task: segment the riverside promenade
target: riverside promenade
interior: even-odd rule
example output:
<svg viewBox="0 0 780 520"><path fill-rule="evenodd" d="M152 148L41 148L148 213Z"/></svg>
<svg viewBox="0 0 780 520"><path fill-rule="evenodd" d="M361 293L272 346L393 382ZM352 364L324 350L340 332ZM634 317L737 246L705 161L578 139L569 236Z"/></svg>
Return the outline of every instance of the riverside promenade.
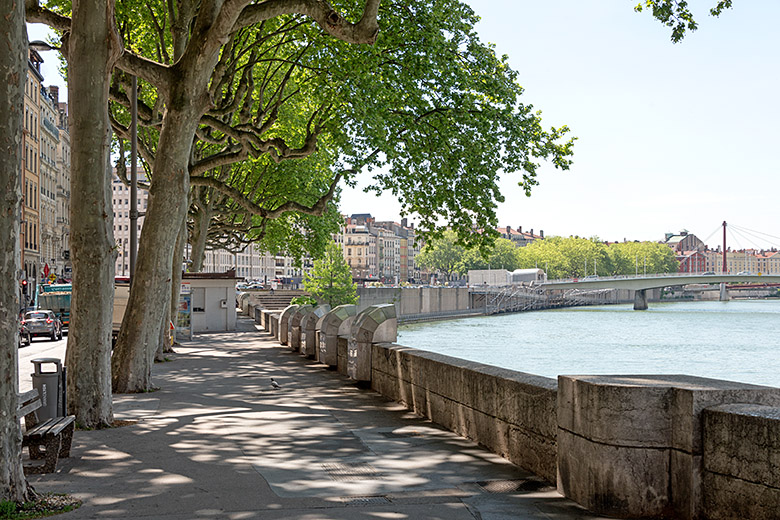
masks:
<svg viewBox="0 0 780 520"><path fill-rule="evenodd" d="M348 379L279 345L270 335L257 329L252 321L239 317L237 332L200 335L178 347L170 362L154 365L154 380L161 390L150 394L114 395L115 419L137 422L127 426L97 431L76 431L71 459L61 459L55 474L28 476L37 492L69 493L84 501L80 509L56 518L241 519L486 519L599 519L558 494L554 488L490 452L411 413L373 391L357 389ZM271 377L280 384L279 390L271 386Z"/></svg>

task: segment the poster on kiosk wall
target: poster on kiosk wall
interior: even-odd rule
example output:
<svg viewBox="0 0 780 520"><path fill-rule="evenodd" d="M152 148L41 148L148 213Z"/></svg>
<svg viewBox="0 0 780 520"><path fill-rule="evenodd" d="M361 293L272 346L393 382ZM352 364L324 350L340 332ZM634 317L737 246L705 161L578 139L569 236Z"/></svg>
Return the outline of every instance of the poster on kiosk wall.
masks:
<svg viewBox="0 0 780 520"><path fill-rule="evenodd" d="M192 337L191 303L191 283L182 283L180 291L178 309L177 313L175 330L177 337L185 338L191 341Z"/></svg>

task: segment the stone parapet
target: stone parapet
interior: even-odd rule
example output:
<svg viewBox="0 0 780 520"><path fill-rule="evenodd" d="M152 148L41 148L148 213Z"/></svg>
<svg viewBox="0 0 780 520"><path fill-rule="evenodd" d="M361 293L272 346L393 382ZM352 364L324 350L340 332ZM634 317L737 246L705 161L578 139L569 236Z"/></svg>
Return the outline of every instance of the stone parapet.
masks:
<svg viewBox="0 0 780 520"><path fill-rule="evenodd" d="M278 339L279 335L279 331L280 329L279 324L281 313L272 313L268 318L268 323L270 327L266 330L274 337Z"/></svg>
<svg viewBox="0 0 780 520"><path fill-rule="evenodd" d="M289 347L294 351L302 353L301 346L301 322L305 316L313 310L313 305L299 305L295 312L292 315L288 323L288 331Z"/></svg>
<svg viewBox="0 0 780 520"><path fill-rule="evenodd" d="M322 304L314 308L308 313L303 315L300 323L301 345L301 353L308 358L316 358L318 350L317 333L317 325L321 318L327 314L330 310L330 305L326 304Z"/></svg>
<svg viewBox="0 0 780 520"><path fill-rule="evenodd" d="M348 346L349 340L348 336L338 336L337 355L337 369L338 373L348 377Z"/></svg>
<svg viewBox="0 0 780 520"><path fill-rule="evenodd" d="M702 515L701 482L703 448L702 443L701 413L705 408L725 403L780 404L780 389L683 375L636 375L632 376L559 376L558 405L558 488L561 493L596 513L624 517L650 517L698 518Z"/></svg>
<svg viewBox="0 0 780 520"><path fill-rule="evenodd" d="M338 348L339 336L343 336L347 338L350 332L352 323L357 313L357 307L354 305L342 305L336 307L324 315L319 321L316 326L319 336L319 347L318 360L322 363L326 364L331 367L338 367Z"/></svg>
<svg viewBox="0 0 780 520"><path fill-rule="evenodd" d="M375 344L372 359L372 389L404 404L417 413L487 447L496 453L554 483L556 472L556 380L499 368L393 344Z"/></svg>
<svg viewBox="0 0 780 520"><path fill-rule="evenodd" d="M300 305L291 305L285 308L280 316L278 325L279 329L277 338L282 345L289 345L289 323L292 316L298 309Z"/></svg>
<svg viewBox="0 0 780 520"><path fill-rule="evenodd" d="M275 310L261 309L261 314L260 325L268 332L273 333L271 330L271 316L276 315L278 321L278 316L284 311L280 310Z"/></svg>
<svg viewBox="0 0 780 520"><path fill-rule="evenodd" d="M748 518L752 520L767 520L780 518L780 407L743 404L731 404L705 409L702 414L704 467L702 483L704 511L707 518L714 520L741 518Z"/></svg>
<svg viewBox="0 0 780 520"><path fill-rule="evenodd" d="M367 382L371 381L372 363L372 343L393 342L397 340L397 321L394 304L381 304L369 307L358 314L351 327L348 345L348 355L347 370L349 377L359 382Z"/></svg>

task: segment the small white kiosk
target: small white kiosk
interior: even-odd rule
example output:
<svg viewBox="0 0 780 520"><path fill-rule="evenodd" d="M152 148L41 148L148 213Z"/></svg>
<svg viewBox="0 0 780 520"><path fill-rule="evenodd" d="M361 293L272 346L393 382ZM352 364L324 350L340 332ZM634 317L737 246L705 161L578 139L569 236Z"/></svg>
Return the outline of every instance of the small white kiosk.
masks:
<svg viewBox="0 0 780 520"><path fill-rule="evenodd" d="M190 297L191 324L193 333L208 332L223 332L236 330L236 308L235 299L237 278L234 270L223 273L184 273L182 279L182 286L188 285Z"/></svg>

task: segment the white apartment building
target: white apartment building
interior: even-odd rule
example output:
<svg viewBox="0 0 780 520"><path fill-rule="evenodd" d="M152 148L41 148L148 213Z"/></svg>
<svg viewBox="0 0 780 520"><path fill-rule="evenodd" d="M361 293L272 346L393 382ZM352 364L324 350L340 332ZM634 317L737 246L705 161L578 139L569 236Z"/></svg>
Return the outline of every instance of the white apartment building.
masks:
<svg viewBox="0 0 780 520"><path fill-rule="evenodd" d="M247 244L239 252L231 252L223 249L206 251L203 267L203 272L225 272L234 268L238 277L248 281L254 280L266 283L276 279L284 279L295 284L299 283L307 268L312 265L308 258L302 261L303 268L296 267L293 257L271 255L270 253L260 251L252 244Z"/></svg>
<svg viewBox="0 0 780 520"><path fill-rule="evenodd" d="M399 284L401 273L401 239L390 230L379 228L375 230L377 236L379 275L381 280L387 282Z"/></svg>
<svg viewBox="0 0 780 520"><path fill-rule="evenodd" d="M123 183L113 170L112 195L114 222L113 226L118 255L115 266L115 276L126 277L130 275L130 186ZM144 213L148 206L148 191L139 187L137 191L137 209L140 213ZM139 238L143 224L144 216L139 216L137 223L137 229ZM139 185L146 182L146 176L139 171L138 178Z"/></svg>
<svg viewBox="0 0 780 520"><path fill-rule="evenodd" d="M54 240L56 257L55 272L65 278L70 278L72 273L72 266L70 258L70 220L71 152L68 119L68 103L59 102L59 88L51 85L49 89L57 107L59 138L58 148L56 156L56 166L57 172L56 191L55 232Z"/></svg>
<svg viewBox="0 0 780 520"><path fill-rule="evenodd" d="M295 267L293 258L259 252L253 245L247 245L240 251L235 253L223 249L206 251L202 272L224 272L235 269L237 277L252 280L268 281L279 278L288 278L299 280L303 275L303 270ZM118 249L118 255L115 267L115 276L130 276L129 260L130 256L130 188L121 181L114 170L112 187L113 193L114 235ZM148 191L139 187L137 191L138 211L143 214L148 206ZM137 223L139 238L142 229L144 218L141 214ZM145 174L139 173L139 184L147 182ZM189 258L189 246L188 245L186 253Z"/></svg>

